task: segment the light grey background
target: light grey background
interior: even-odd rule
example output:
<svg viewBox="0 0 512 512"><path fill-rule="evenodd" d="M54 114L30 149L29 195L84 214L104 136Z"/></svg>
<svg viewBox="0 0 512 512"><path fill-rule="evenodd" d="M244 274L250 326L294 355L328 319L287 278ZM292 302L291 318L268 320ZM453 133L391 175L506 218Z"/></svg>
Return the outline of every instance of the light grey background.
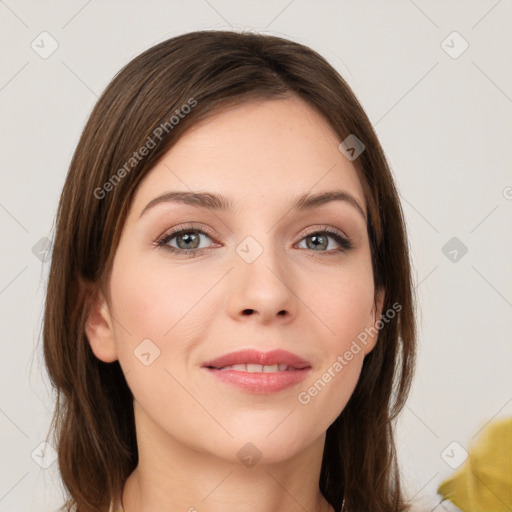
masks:
<svg viewBox="0 0 512 512"><path fill-rule="evenodd" d="M435 505L437 484L454 472L446 461L456 466L480 429L493 418L512 415L512 278L512 232L510 225L512 206L511 140L512 124L512 4L511 0L453 1L402 0L386 1L281 0L271 1L199 0L188 1L42 1L0 0L0 34L2 53L0 72L1 165L0 210L1 241L0 296L2 357L0 375L0 512L51 511L63 504L56 462L44 469L53 460L50 447L41 458L40 444L46 436L54 400L43 366L41 347L38 343L48 262L36 257L41 238L50 237L57 203L70 160L85 121L102 90L125 63L159 41L191 30L211 28L253 29L287 37L313 47L333 64L353 88L372 121L392 167L406 216L419 302L419 362L412 392L398 426L397 438L401 464L409 495ZM59 47L45 59L39 55L50 50L53 38ZM453 236L457 245L442 249ZM468 248L462 256L461 242Z"/></svg>

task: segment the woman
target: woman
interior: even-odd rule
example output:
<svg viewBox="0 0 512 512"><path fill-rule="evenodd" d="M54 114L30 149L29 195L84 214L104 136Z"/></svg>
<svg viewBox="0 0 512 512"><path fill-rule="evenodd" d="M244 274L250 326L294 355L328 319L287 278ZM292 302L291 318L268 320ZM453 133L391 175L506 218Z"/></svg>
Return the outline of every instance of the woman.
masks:
<svg viewBox="0 0 512 512"><path fill-rule="evenodd" d="M159 43L131 61L116 75L95 106L75 151L60 200L46 302L43 338L47 369L58 396L52 424L62 478L69 495L65 511L216 511L220 510L394 512L409 510L399 479L392 424L405 403L413 375L415 352L414 298L405 225L398 195L381 147L365 113L344 79L318 54L305 46L272 35L200 30Z"/></svg>

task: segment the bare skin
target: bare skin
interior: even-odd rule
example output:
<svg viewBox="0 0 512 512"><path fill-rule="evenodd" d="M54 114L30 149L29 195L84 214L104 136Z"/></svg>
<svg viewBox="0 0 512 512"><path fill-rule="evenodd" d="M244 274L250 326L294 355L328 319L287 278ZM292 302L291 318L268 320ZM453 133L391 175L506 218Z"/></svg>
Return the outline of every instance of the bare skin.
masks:
<svg viewBox="0 0 512 512"><path fill-rule="evenodd" d="M326 430L344 409L359 379L364 356L374 348L378 336L370 337L337 373L331 369L360 333L376 324L381 312L383 296L374 309L374 290L364 194L352 163L338 150L340 140L321 116L299 98L292 98L248 103L212 116L189 130L142 181L133 200L116 253L107 295L101 296L89 315L86 331L94 354L105 363L119 360L133 395L140 464L127 480L122 497L124 512L224 512L231 509L240 512L329 512L334 510L318 488ZM310 363L311 369L305 381L277 392L257 394L223 382L201 366L205 361L244 348L268 351L279 348L295 353ZM151 200L168 191L207 192L225 195L233 202L234 211L211 211L182 203L160 202L141 213ZM353 196L363 212L347 201L332 201L304 212L290 209L297 196L341 189ZM193 247L192 239L177 235L165 243L179 254L155 243L179 225L188 228L198 242L190 255L183 255L184 248ZM346 251L331 234L321 234L326 227L350 239L354 247ZM307 391L330 369L331 379L316 393ZM135 354L143 339L150 362L147 366ZM258 461L249 467L238 454L243 447ZM248 264L238 246L253 254L261 247L261 254ZM299 401L299 393L310 398L306 403Z"/></svg>

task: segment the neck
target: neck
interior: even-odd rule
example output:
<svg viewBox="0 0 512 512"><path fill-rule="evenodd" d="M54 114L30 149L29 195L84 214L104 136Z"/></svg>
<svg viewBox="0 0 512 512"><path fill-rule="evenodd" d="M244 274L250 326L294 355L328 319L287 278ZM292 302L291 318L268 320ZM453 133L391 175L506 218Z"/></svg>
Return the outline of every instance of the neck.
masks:
<svg viewBox="0 0 512 512"><path fill-rule="evenodd" d="M314 512L334 512L332 508L321 493L318 485L325 437L321 437L301 452L288 459L270 464L257 463L251 466L220 458L211 453L197 450L174 439L148 419L140 409L136 415L139 462L137 467L128 478L123 491L122 504L125 512L177 512L224 512L231 509L240 512L295 512L299 510Z"/></svg>

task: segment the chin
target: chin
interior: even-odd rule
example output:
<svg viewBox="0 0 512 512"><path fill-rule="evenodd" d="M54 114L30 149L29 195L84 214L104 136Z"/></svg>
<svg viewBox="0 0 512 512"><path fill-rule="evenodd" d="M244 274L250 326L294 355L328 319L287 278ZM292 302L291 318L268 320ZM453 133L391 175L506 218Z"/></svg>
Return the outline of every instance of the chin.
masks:
<svg viewBox="0 0 512 512"><path fill-rule="evenodd" d="M251 464L271 464L280 463L288 460L299 454L315 441L314 436L310 439L303 430L300 432L296 431L292 432L283 425L286 421L273 431L266 429L259 429L249 428L244 431L243 435L236 435L233 431L234 439L230 440L229 445L222 453L222 457L234 462L243 464L251 468Z"/></svg>

